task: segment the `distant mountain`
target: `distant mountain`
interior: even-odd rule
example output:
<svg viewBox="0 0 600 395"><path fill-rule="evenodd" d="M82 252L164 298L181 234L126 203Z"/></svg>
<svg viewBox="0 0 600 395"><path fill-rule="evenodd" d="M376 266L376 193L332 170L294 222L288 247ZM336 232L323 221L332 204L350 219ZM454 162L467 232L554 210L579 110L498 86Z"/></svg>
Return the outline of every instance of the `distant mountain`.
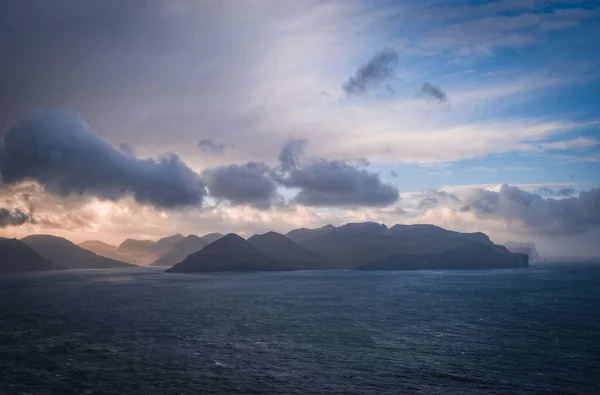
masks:
<svg viewBox="0 0 600 395"><path fill-rule="evenodd" d="M154 266L172 266L184 260L187 256L200 250L209 244L202 238L195 235L189 235L176 243L169 251L158 258L151 264Z"/></svg>
<svg viewBox="0 0 600 395"><path fill-rule="evenodd" d="M286 236L296 243L300 245L304 245L309 243L314 240L318 237L322 237L327 235L331 233L336 228L332 225L327 225L317 229L313 229L301 228L293 230L287 233Z"/></svg>
<svg viewBox="0 0 600 395"><path fill-rule="evenodd" d="M16 239L0 238L0 273L12 273L38 271L64 269L44 257L21 241Z"/></svg>
<svg viewBox="0 0 600 395"><path fill-rule="evenodd" d="M156 254L149 249L150 246L154 244L154 242L147 240L143 240L127 239L118 246L112 245L96 240L85 241L77 245L84 249L92 252L100 256L127 263L144 266L151 264L156 258Z"/></svg>
<svg viewBox="0 0 600 395"><path fill-rule="evenodd" d="M289 238L281 234L274 232L270 232L260 235L255 235L247 240L261 252L279 263L279 269L296 270L319 269L331 269L339 267L339 263L324 257L316 252L310 251L294 242Z"/></svg>
<svg viewBox="0 0 600 395"><path fill-rule="evenodd" d="M312 230L307 229L295 230L288 233L288 237L305 248L318 253L323 256L343 263L343 268L351 268L356 266L360 263L368 261L371 256L376 251L365 251L364 246L368 245L370 241L376 241L378 236L388 231L387 226L371 222L364 223L351 223L338 227L329 226ZM369 256L363 259L363 255Z"/></svg>
<svg viewBox="0 0 600 395"><path fill-rule="evenodd" d="M210 233L203 235L201 238L208 244L210 244L219 239L223 237L224 237L224 235L220 233Z"/></svg>
<svg viewBox="0 0 600 395"><path fill-rule="evenodd" d="M186 259L166 271L169 272L179 272L183 273L200 272L246 271L261 271L278 270L278 263L265 255L255 248L252 244L236 234L228 234L187 257Z"/></svg>
<svg viewBox="0 0 600 395"><path fill-rule="evenodd" d="M80 247L96 253L97 254L105 256L104 253L108 254L117 252L118 246L108 244L101 241L95 240L88 240L90 241L85 241L79 244Z"/></svg>
<svg viewBox="0 0 600 395"><path fill-rule="evenodd" d="M373 222L347 224L337 227L330 225L315 229L295 229L284 235L274 232L252 236L248 241L235 234L210 233L202 237L191 235L185 237L179 234L156 241L127 239L118 248L99 242L86 242L81 245L118 258L137 257L128 261L140 262L140 256L156 265L172 266L168 272L201 272L324 269L400 270L407 269L474 269L507 268L528 266L530 257L536 247L528 244L517 245L507 244L516 252L512 252L504 246L493 243L485 233L461 233L426 224L410 225L397 224L389 228L385 225Z"/></svg>
<svg viewBox="0 0 600 395"><path fill-rule="evenodd" d="M534 243L522 242L510 241L504 244L504 245L509 251L519 253L523 253L528 255L531 260L538 260L542 259Z"/></svg>
<svg viewBox="0 0 600 395"><path fill-rule="evenodd" d="M443 252L416 254L399 253L358 266L358 270L408 270L431 269L486 269L527 267L529 260L527 255L501 251L488 244L478 243Z"/></svg>
<svg viewBox="0 0 600 395"><path fill-rule="evenodd" d="M154 246L157 242L150 240L138 240L129 238L124 241L118 246L118 251L124 253L139 253L154 254Z"/></svg>
<svg viewBox="0 0 600 395"><path fill-rule="evenodd" d="M118 246L109 245L100 241L86 241L78 245L83 248L105 257L142 266L150 265L162 256L169 252L177 243L186 238L180 234L175 235L159 239L158 241L133 239L129 238L124 241Z"/></svg>
<svg viewBox="0 0 600 395"><path fill-rule="evenodd" d="M166 253L170 251L175 245L185 239L184 235L178 234L166 237L160 239L153 244L152 249L157 255L161 255Z"/></svg>
<svg viewBox="0 0 600 395"><path fill-rule="evenodd" d="M452 251L459 251L457 256L461 254L465 259L478 251L484 256L492 253L495 257L497 252L504 257L509 256L510 252L505 247L494 244L484 233L463 233L446 230L434 225L396 225L388 229L385 225L368 222L366 223L352 223L337 227L330 226L313 230L305 229L291 231L288 236L307 249L314 251L326 257L344 262L346 268L357 268L367 264L377 264L385 265L393 261L404 259L408 262L421 262L419 257L429 256L430 260L438 258L436 254L447 253L446 257L450 259ZM507 267L512 267L511 258L504 261ZM479 248L486 245L490 248Z"/></svg>
<svg viewBox="0 0 600 395"><path fill-rule="evenodd" d="M69 269L79 268L84 269L114 268L121 267L129 267L134 265L101 256L74 244L66 239L59 237L48 235L32 235L20 240L48 260L56 265Z"/></svg>

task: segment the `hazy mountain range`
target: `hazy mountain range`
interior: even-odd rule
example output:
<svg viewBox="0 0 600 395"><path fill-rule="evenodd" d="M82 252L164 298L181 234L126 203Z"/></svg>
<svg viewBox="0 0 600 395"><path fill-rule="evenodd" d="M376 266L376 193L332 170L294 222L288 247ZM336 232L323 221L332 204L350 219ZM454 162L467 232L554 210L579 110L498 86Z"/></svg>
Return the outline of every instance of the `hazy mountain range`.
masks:
<svg viewBox="0 0 600 395"><path fill-rule="evenodd" d="M349 223L338 227L330 225L315 229L295 229L285 235L274 232L270 232L245 239L235 234L211 233L203 236L178 234L160 239L156 241L128 239L116 246L97 241L87 241L77 245L63 238L47 235L32 235L20 240L0 238L0 272L65 269L87 269L129 267L136 265L170 266L169 272L194 272L339 269L382 270L496 268L527 266L535 246L529 245L512 246L517 252L512 252L506 247L494 243L484 233L463 233L451 231L432 225L396 225L390 228L377 222Z"/></svg>
<svg viewBox="0 0 600 395"><path fill-rule="evenodd" d="M389 229L384 225L366 222L349 224L337 227L331 225L316 229L296 229L284 235L273 232L253 236L246 240L234 234L230 234L191 255L167 271L174 272L184 272L227 271L338 269L386 270L501 268L528 266L529 260L527 254L510 252L506 247L495 244L483 233L462 233L450 231L431 225L397 225Z"/></svg>

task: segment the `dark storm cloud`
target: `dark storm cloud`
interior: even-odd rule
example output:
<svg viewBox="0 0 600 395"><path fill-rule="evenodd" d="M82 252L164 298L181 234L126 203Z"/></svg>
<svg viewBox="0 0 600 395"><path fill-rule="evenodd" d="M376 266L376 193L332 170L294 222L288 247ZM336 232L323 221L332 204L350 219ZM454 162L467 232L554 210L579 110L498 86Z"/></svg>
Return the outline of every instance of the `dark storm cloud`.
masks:
<svg viewBox="0 0 600 395"><path fill-rule="evenodd" d="M11 210L4 208L0 208L0 228L11 226L19 226L29 222L34 222L31 214L25 213L21 209L17 208L11 211Z"/></svg>
<svg viewBox="0 0 600 395"><path fill-rule="evenodd" d="M428 98L432 98L439 101L440 103L444 103L448 101L447 94L438 87L432 85L426 82L423 85L420 92L424 97Z"/></svg>
<svg viewBox="0 0 600 395"><path fill-rule="evenodd" d="M466 200L462 211L471 211L484 218L498 218L523 224L527 230L542 234L554 234L563 235L585 233L600 226L600 189L595 189L588 191L583 191L576 197L570 197L561 199L543 198L538 195L524 191L517 187L504 185L497 191L492 191L479 189Z"/></svg>
<svg viewBox="0 0 600 395"><path fill-rule="evenodd" d="M308 140L300 139L289 139L283 145L279 156L280 168L272 174L278 183L287 188L298 189L298 193L293 202L307 206L338 207L360 206L371 207L380 207L388 205L399 200L399 193L397 189L381 182L379 174L371 173L363 168L369 164L366 160L349 161L320 159L308 163L304 162L304 151Z"/></svg>
<svg viewBox="0 0 600 395"><path fill-rule="evenodd" d="M278 159L282 166L283 170L288 171L297 167L298 167L300 159L303 155L308 140L302 139L288 139L283 145L279 155Z"/></svg>
<svg viewBox="0 0 600 395"><path fill-rule="evenodd" d="M364 65L360 66L353 76L343 84L342 89L349 95L362 95L367 93L372 90L381 88L383 84L393 78L395 69L399 62L399 54L393 49L389 48L385 48L378 53Z"/></svg>
<svg viewBox="0 0 600 395"><path fill-rule="evenodd" d="M346 161L334 160L319 160L319 161L294 169L290 172L289 176L282 180L283 185L290 188L298 188L299 192L295 199L297 203L308 206L353 207L357 206L372 207L379 207L386 206L395 202L399 199L399 192L395 187L383 183L380 179L379 175L353 166Z"/></svg>
<svg viewBox="0 0 600 395"><path fill-rule="evenodd" d="M222 143L217 143L213 141L208 139L204 139L198 143L198 147L205 153L209 153L217 155L221 155L228 149L233 147L233 145L226 144Z"/></svg>
<svg viewBox="0 0 600 395"><path fill-rule="evenodd" d="M92 130L78 115L61 111L38 111L13 125L4 137L3 145L0 149L0 172L5 183L11 184L27 180L35 180L45 187L48 191L59 195L84 194L93 195L102 199L117 200L130 194L140 203L153 205L166 208L201 204L206 194L205 188L197 173L193 172L177 155L167 154L157 159L140 159L115 149Z"/></svg>
<svg viewBox="0 0 600 395"><path fill-rule="evenodd" d="M258 163L250 162L242 165L235 164L208 169L203 172L203 176L207 184L211 196L221 199L227 200L234 205L240 205L247 204L260 209L265 209L270 207L273 199L277 196L277 186L275 181L270 175L271 169L263 163Z"/></svg>
<svg viewBox="0 0 600 395"><path fill-rule="evenodd" d="M133 148L130 144L126 143L122 143L121 145L120 143L119 149L124 153L133 156L135 156L135 152Z"/></svg>

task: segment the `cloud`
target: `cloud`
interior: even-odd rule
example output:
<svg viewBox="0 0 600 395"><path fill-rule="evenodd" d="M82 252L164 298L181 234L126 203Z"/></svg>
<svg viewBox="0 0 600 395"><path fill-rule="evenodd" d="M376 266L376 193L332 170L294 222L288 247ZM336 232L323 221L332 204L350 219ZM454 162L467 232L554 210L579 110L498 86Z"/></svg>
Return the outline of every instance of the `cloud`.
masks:
<svg viewBox="0 0 600 395"><path fill-rule="evenodd" d="M503 185L495 191L479 189L475 190L463 201L465 205L463 211L475 213L479 217L483 219L490 218L504 220L509 228L530 233L558 235L579 234L588 232L593 229L600 227L600 189L593 189L589 191L582 191L578 196L559 199L543 198L536 194L527 192L515 186Z"/></svg>
<svg viewBox="0 0 600 395"><path fill-rule="evenodd" d="M577 26L582 21L588 19L592 19L599 15L599 9L568 8L570 9L561 9L555 10L551 13L547 13L541 14L539 23L540 29L547 31L555 31Z"/></svg>
<svg viewBox="0 0 600 395"><path fill-rule="evenodd" d="M558 31L578 26L582 21L596 18L599 14L598 9L570 8L564 9L542 10L537 7L539 12L534 9L534 1L524 1L521 7L515 7L507 13L511 7L504 9L493 5L507 4L511 2L499 2L489 3L484 7L461 7L438 10L443 12L446 17L462 12L463 20L454 22L449 25L444 25L429 32L425 42L426 46L442 48L463 48L462 54L482 54L488 56L493 54L493 47L519 47L532 45L542 40L549 31ZM527 12L519 13L519 9Z"/></svg>
<svg viewBox="0 0 600 395"><path fill-rule="evenodd" d="M270 175L271 169L263 163L250 162L242 165L233 164L226 166L221 166L205 170L203 176L206 181L211 196L221 199L228 200L233 206L247 204L256 208L265 209L271 207L272 201L277 195L277 184Z"/></svg>
<svg viewBox="0 0 600 395"><path fill-rule="evenodd" d="M428 98L432 98L437 100L441 103L444 103L448 101L448 99L447 94L438 87L434 86L429 83L425 82L427 83L424 83L420 92L424 97Z"/></svg>
<svg viewBox="0 0 600 395"><path fill-rule="evenodd" d="M119 145L120 152L121 151L126 154L133 156L135 156L135 152L133 148L130 144L127 143L123 143Z"/></svg>
<svg viewBox="0 0 600 395"><path fill-rule="evenodd" d="M208 139L204 139L198 143L198 147L205 153L211 153L217 155L222 155L227 149L235 147L233 145L221 143L217 143L213 141Z"/></svg>
<svg viewBox="0 0 600 395"><path fill-rule="evenodd" d="M399 56L396 50L387 47L376 54L366 63L360 66L353 76L349 78L349 80L343 84L342 89L349 95L363 95L374 89L378 89L386 82L393 78L395 69L398 65L399 61Z"/></svg>
<svg viewBox="0 0 600 395"><path fill-rule="evenodd" d="M288 139L283 145L283 146L278 157L278 159L282 166L283 170L287 171L298 167L301 156L303 156L307 143L307 139Z"/></svg>
<svg viewBox="0 0 600 395"><path fill-rule="evenodd" d="M579 149L591 147L599 145L600 141L595 139L582 137L579 137L574 139L540 144L540 148L547 150L562 150Z"/></svg>
<svg viewBox="0 0 600 395"><path fill-rule="evenodd" d="M576 194L576 190L573 188L562 188L555 190L548 188L540 188L535 191L536 194L546 194L551 196L566 197Z"/></svg>
<svg viewBox="0 0 600 395"><path fill-rule="evenodd" d="M445 202L448 203L459 202L459 199L454 195L443 190L427 189L422 192L417 208L420 209L427 209L435 207Z"/></svg>
<svg viewBox="0 0 600 395"><path fill-rule="evenodd" d="M555 158L561 160L561 163L587 163L600 162L600 154L592 154L588 155L579 155L575 156L563 155L559 155L555 156Z"/></svg>
<svg viewBox="0 0 600 395"><path fill-rule="evenodd" d="M340 207L344 206L355 207L359 206L368 207L381 207L389 205L399 200L399 192L396 188L381 181L379 175L353 166L346 161L336 160L331 161L322 159L312 163L292 170L288 176L282 180L283 185L289 188L298 188L299 192L295 198L295 202L308 206L321 206Z"/></svg>
<svg viewBox="0 0 600 395"><path fill-rule="evenodd" d="M11 226L17 226L22 225L28 222L34 222L32 215L24 212L21 209L17 208L11 211L11 210L4 208L0 208L0 228Z"/></svg>
<svg viewBox="0 0 600 395"><path fill-rule="evenodd" d="M193 172L177 155L167 154L157 159L139 159L114 148L92 130L81 117L76 114L56 110L52 111L38 111L13 125L5 136L0 151L0 172L5 183L11 184L29 180L35 180L53 193L64 196L74 194L89 194L105 200L117 200L131 194L138 203L154 205L158 207L169 208L201 204L206 194L204 185L197 173Z"/></svg>
<svg viewBox="0 0 600 395"><path fill-rule="evenodd" d="M307 163L304 159L304 151L308 140L289 139L283 145L279 155L280 168L274 172L275 179L284 187L299 190L293 201L304 206L329 207L383 207L395 202L399 199L399 194L396 188L381 182L379 174L371 173L364 169L369 163L366 159L348 160L338 160L316 159Z"/></svg>

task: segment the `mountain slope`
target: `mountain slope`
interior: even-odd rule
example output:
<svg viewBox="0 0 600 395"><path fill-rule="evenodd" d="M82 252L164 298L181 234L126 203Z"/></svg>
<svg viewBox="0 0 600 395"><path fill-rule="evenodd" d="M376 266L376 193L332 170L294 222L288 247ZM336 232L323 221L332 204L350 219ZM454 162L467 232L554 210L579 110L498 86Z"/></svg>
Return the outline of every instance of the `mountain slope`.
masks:
<svg viewBox="0 0 600 395"><path fill-rule="evenodd" d="M160 255L164 254L168 252L178 243L186 238L180 234L174 235L162 238L156 241L152 247L152 249L156 254Z"/></svg>
<svg viewBox="0 0 600 395"><path fill-rule="evenodd" d="M487 269L527 267L529 260L527 255L501 251L489 244L477 243L442 252L417 254L394 254L382 259L379 259L359 266L358 270L408 270L431 269Z"/></svg>
<svg viewBox="0 0 600 395"><path fill-rule="evenodd" d="M387 265L394 261L419 262L421 258L413 258L430 254L446 253L458 250L472 261L472 255L477 251L484 255L490 255L491 259L495 259L497 252L506 258L506 265L510 266L511 259L507 258L509 252L505 247L494 244L484 233L462 233L447 230L434 225L396 225L390 228L374 223L358 223L335 227L330 227L311 230L304 229L290 232L291 236L296 238L302 246L329 258L344 262L346 268L351 269L376 262ZM452 258L452 254L446 255L448 259ZM489 248L479 248L485 245ZM468 247L472 247L467 254ZM431 254L432 259L436 258Z"/></svg>
<svg viewBox="0 0 600 395"><path fill-rule="evenodd" d="M374 243L377 239L377 237L387 231L387 226L371 222L364 223L351 223L338 227L329 226L313 230L303 229L299 231L295 230L288 233L288 237L307 249L318 253L323 256L336 261L343 262L339 268L352 268L363 262L369 261L371 257L375 252L367 250L370 243Z"/></svg>
<svg viewBox="0 0 600 395"><path fill-rule="evenodd" d="M85 241L79 244L80 247L93 252L100 255L107 256L103 254L107 254L116 253L118 246L112 245L96 240L88 240L90 241Z"/></svg>
<svg viewBox="0 0 600 395"><path fill-rule="evenodd" d="M260 235L255 235L248 239L248 242L255 246L258 250L279 263L282 269L295 270L320 269L331 269L337 266L333 260L328 259L317 253L309 250L299 245L284 235L274 232L270 232Z"/></svg>
<svg viewBox="0 0 600 395"><path fill-rule="evenodd" d="M314 240L318 237L322 237L327 235L331 233L336 228L332 225L327 225L321 228L313 229L301 228L290 231L285 236L289 238L296 243L302 246L311 242L311 240Z"/></svg>
<svg viewBox="0 0 600 395"><path fill-rule="evenodd" d="M99 255L112 259L144 266L150 265L162 256L166 254L179 242L186 238L180 234L175 235L162 238L157 241L147 240L141 240L128 238L118 246L114 246L98 241L86 241L78 245Z"/></svg>
<svg viewBox="0 0 600 395"><path fill-rule="evenodd" d="M220 233L210 233L206 234L201 237L207 244L207 245L212 243L223 237L224 237L224 235Z"/></svg>
<svg viewBox="0 0 600 395"><path fill-rule="evenodd" d="M93 269L106 268L129 267L134 266L127 263L104 257L82 248L64 238L48 235L32 235L24 238L22 241L45 258L55 264L68 269Z"/></svg>
<svg viewBox="0 0 600 395"><path fill-rule="evenodd" d="M196 272L248 271L262 271L277 270L279 264L259 251L250 243L236 234L229 234L190 255L184 260L166 271L171 272L191 273Z"/></svg>
<svg viewBox="0 0 600 395"><path fill-rule="evenodd" d="M21 241L16 239L0 238L0 273L12 273L38 271L53 270L64 269L48 260Z"/></svg>
<svg viewBox="0 0 600 395"><path fill-rule="evenodd" d="M146 247L150 245L147 241L129 239L124 242L125 246L122 248L119 246L110 245L100 241L93 240L80 243L79 246L100 256L112 259L119 261L143 266L148 265L156 258L156 254L152 252L148 252ZM141 251L136 248L140 245L144 246ZM141 245L137 243L141 241Z"/></svg>
<svg viewBox="0 0 600 395"><path fill-rule="evenodd" d="M154 250L156 242L149 240L127 239L121 243L114 254L110 254L104 255L110 258L126 262L135 263L135 264L144 266L149 265L156 259L157 255Z"/></svg>
<svg viewBox="0 0 600 395"><path fill-rule="evenodd" d="M189 235L178 242L166 253L155 260L152 264L154 266L171 266L183 261L187 256L200 250L208 244L204 239L195 235Z"/></svg>
<svg viewBox="0 0 600 395"><path fill-rule="evenodd" d="M132 239L128 238L121 243L118 247L119 252L152 253L154 252L154 246L155 242L151 240L142 240Z"/></svg>

